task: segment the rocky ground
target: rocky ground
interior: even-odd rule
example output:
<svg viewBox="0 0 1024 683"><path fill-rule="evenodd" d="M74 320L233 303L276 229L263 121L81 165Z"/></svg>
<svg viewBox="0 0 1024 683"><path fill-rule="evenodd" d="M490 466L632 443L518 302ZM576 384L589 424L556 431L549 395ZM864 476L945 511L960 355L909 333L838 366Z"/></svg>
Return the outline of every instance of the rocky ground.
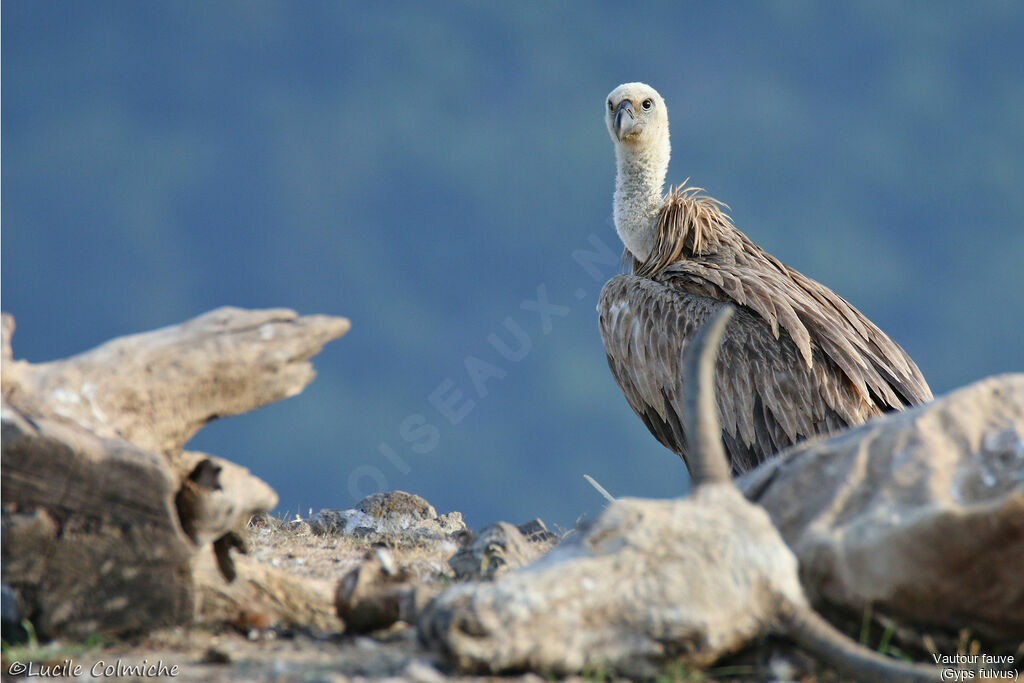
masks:
<svg viewBox="0 0 1024 683"><path fill-rule="evenodd" d="M327 510L296 520L256 514L277 504L273 489L243 468L215 456L182 450L195 432L212 419L241 413L300 392L314 375L309 358L348 329L348 320L321 316L300 316L289 310L248 311L223 307L180 325L117 339L71 358L38 365L12 359L14 319L4 314L0 348L3 364L3 679L30 678L144 680L150 678L205 681L394 679L431 680L452 677L454 669L437 651L419 644L412 622L423 602L446 586L474 579L484 581L536 559L572 531L553 533L536 520L518 526L500 522L471 534L457 512L440 515L423 499L398 492L373 495L351 510ZM655 677L668 679L795 678L794 672L814 670L810 661L761 641L739 659L715 667L707 677L668 663ZM608 671L583 668L584 680L608 680ZM562 648L562 639L535 633L550 650ZM155 629L154 624L183 623L192 618L201 626ZM39 644L31 629L58 639ZM121 633L117 640L96 638L95 633ZM237 556L238 545L248 545L248 557Z"/></svg>
<svg viewBox="0 0 1024 683"><path fill-rule="evenodd" d="M236 622L216 629L175 627L117 641L95 640L83 643L56 642L34 647L27 644L5 647L3 659L4 681L34 674L73 681L116 677L129 680L161 678L183 681L341 681L356 680L463 681L492 680L496 678L455 675L438 654L421 646L414 628L403 622L365 634L301 631L278 626L268 627L258 607L240 614ZM247 528L250 558L311 582L337 586L342 578L372 557L420 588L437 589L466 578L484 579L533 560L560 539L537 520L518 526L499 523L473 534L464 528L460 513L438 514L421 498L399 492L369 497L354 510L326 510L304 518L285 519L265 514L254 517ZM831 681L839 678L781 640L764 641L703 673L667 665L659 680L769 680ZM605 671L596 670L568 680L613 680ZM531 673L504 680L538 681L549 680Z"/></svg>
<svg viewBox="0 0 1024 683"><path fill-rule="evenodd" d="M458 512L440 514L422 498L402 492L376 493L349 510L324 510L301 519L266 515L278 502L272 488L235 463L182 448L205 423L296 394L314 377L309 358L349 328L346 319L221 308L178 326L121 338L69 359L39 365L13 360L10 341L15 321L4 314L0 353L3 363L3 678L223 681L378 680L472 680L471 671L581 671L576 680L612 680L612 671L588 666L595 661L654 680L837 680L839 676L798 650L784 635L864 680L881 680L863 671L892 670L895 642L925 666L915 680L933 680L935 659L960 680L1016 676L1021 661L1024 605L1020 568L1024 562L1024 374L984 379L929 404L790 449L738 481L702 479L688 498L673 501L623 500L587 527L552 533L539 520L467 530ZM864 647L856 647L806 605L830 609L829 621ZM61 638L39 645L31 629ZM490 580L542 557L531 569ZM96 633L121 633L119 640L98 640Z"/></svg>

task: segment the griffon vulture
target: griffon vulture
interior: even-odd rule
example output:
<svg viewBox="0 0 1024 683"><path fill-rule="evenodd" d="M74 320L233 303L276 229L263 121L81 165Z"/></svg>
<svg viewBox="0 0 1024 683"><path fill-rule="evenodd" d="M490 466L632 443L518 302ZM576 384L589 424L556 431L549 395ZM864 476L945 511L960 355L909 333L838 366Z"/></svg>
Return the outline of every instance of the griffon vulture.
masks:
<svg viewBox="0 0 1024 683"><path fill-rule="evenodd" d="M681 186L662 194L670 156L668 116L663 98L651 87L641 83L627 83L612 90L605 103L605 119L616 151L617 172L614 199L614 221L633 273L613 277L602 289L598 307L600 329L610 369L632 408L661 443L682 457L687 466L688 436L683 416L684 352L695 332L725 301L736 305L736 313L725 334L715 372L715 392L724 443L733 475L745 472L794 442L862 423L872 416L931 400L931 391L917 366L901 348L844 299L769 255L733 226L721 203L702 194L699 188Z"/></svg>

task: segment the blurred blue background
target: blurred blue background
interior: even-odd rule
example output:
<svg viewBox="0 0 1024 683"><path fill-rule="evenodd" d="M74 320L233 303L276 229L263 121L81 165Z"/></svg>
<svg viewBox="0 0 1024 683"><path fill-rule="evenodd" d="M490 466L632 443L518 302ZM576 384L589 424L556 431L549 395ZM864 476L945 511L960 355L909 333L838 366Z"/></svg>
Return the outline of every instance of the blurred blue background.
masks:
<svg viewBox="0 0 1024 683"><path fill-rule="evenodd" d="M243 463L277 488L282 512L347 506L379 487L415 491L443 511L462 510L471 526L539 517L564 526L600 510L602 501L581 477L589 473L616 495L669 497L687 490L682 463L657 443L630 410L607 370L594 311L600 284L571 256L575 250L621 249L610 221L614 154L602 121L605 94L622 81L642 80L658 88L669 104L674 152L669 181L691 180L730 205L737 226L774 255L842 294L906 348L939 394L993 373L1024 370L1024 4L1017 2L556 3L137 2L6 0L2 8L2 307L16 316L15 356L38 362L74 354L112 337L177 323L220 305L347 315L353 330L314 359L319 377L301 396L206 427L190 445ZM524 358L507 361L487 339L493 334L514 348L522 343L510 330L529 338ZM524 301L537 300L539 287L560 310L545 322ZM429 399L436 391L466 415L455 425ZM602 281L618 267L598 262Z"/></svg>

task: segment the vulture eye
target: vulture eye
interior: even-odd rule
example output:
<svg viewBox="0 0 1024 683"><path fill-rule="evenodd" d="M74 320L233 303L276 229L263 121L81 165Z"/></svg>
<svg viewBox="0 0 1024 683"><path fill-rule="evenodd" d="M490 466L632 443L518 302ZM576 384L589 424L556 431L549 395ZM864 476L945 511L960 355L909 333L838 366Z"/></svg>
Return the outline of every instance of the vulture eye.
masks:
<svg viewBox="0 0 1024 683"><path fill-rule="evenodd" d="M649 98L642 101L642 106L643 110L648 111L652 109L653 105L653 100Z"/></svg>
<svg viewBox="0 0 1024 683"><path fill-rule="evenodd" d="M614 108L612 100L609 100L608 103L608 107L609 111L614 111Z"/></svg>

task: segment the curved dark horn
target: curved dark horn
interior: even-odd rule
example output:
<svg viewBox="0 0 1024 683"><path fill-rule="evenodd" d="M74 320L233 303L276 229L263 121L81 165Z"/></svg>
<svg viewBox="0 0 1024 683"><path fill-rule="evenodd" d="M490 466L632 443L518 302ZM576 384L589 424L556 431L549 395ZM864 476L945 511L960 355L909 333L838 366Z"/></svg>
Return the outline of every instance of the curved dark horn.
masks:
<svg viewBox="0 0 1024 683"><path fill-rule="evenodd" d="M720 342L726 326L734 311L734 306L725 303L704 324L691 340L685 353L684 423L688 437L693 447L690 451L691 478L694 488L710 483L722 483L731 481L730 469L721 438L721 430L715 398L715 366Z"/></svg>

